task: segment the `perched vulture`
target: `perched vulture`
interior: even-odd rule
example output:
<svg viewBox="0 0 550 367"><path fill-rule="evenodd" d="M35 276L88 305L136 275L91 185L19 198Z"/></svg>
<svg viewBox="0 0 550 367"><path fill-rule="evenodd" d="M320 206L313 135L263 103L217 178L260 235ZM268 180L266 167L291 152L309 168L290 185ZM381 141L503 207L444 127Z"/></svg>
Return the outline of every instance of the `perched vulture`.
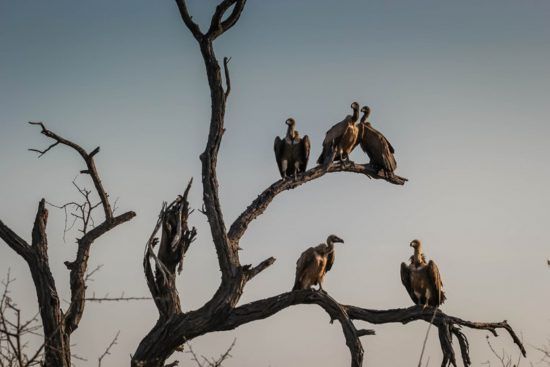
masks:
<svg viewBox="0 0 550 367"><path fill-rule="evenodd" d="M395 151L393 147L385 137L384 135L372 127L371 123L367 121L370 113L370 109L368 106L364 106L360 111L364 113L359 124L359 137L357 141L360 145L363 151L367 154L370 159L370 164L374 166L378 169L382 169L386 175L393 175L397 165L394 155Z"/></svg>
<svg viewBox="0 0 550 367"><path fill-rule="evenodd" d="M288 126L286 136L284 139L276 136L274 143L274 147L275 155L280 174L283 179L289 176L294 176L296 179L297 174L305 172L309 158L310 148L310 141L307 135L300 139L299 133L295 129L296 124L294 119L290 118L285 122Z"/></svg>
<svg viewBox="0 0 550 367"><path fill-rule="evenodd" d="M331 127L326 133L323 143L323 150L317 161L318 164L326 165L328 166L331 162L331 157L335 157L332 160L349 161L349 155L354 148L355 148L358 137L359 129L355 124L359 118L359 104L354 101L351 105L354 114L348 115L340 122Z"/></svg>
<svg viewBox="0 0 550 367"><path fill-rule="evenodd" d="M409 265L401 263L401 278L402 282L414 303L418 305L437 307L441 305L446 299L440 274L437 265L432 260L426 262L422 249L420 240L413 240L409 245L414 248L414 254L411 256Z"/></svg>
<svg viewBox="0 0 550 367"><path fill-rule="evenodd" d="M334 243L343 243L344 241L336 235L330 235L325 242L315 247L311 247L302 253L296 264L296 275L293 290L308 289L317 284L319 285L319 290L322 290L322 284L325 274L331 269L334 262Z"/></svg>

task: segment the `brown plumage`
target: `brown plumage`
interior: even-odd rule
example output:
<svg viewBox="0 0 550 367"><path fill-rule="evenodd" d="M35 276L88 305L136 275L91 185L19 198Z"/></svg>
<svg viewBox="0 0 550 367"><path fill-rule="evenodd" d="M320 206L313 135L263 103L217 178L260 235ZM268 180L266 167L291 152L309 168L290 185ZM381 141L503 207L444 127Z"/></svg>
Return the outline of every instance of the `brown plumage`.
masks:
<svg viewBox="0 0 550 367"><path fill-rule="evenodd" d="M422 251L422 246L420 240L413 240L409 245L414 248L414 254L411 256L409 265L401 263L401 278L402 282L414 303L418 305L437 307L441 305L446 299L440 274L437 265L431 260L427 263Z"/></svg>
<svg viewBox="0 0 550 367"><path fill-rule="evenodd" d="M325 242L315 247L311 247L302 253L296 264L296 275L293 290L308 289L315 285L319 284L319 290L322 290L322 284L325 274L331 269L334 262L334 243L343 243L344 241L336 235L329 235L325 245Z"/></svg>
<svg viewBox="0 0 550 367"><path fill-rule="evenodd" d="M395 151L393 147L382 133L372 127L371 123L367 121L367 119L370 113L370 109L368 106L364 106L360 111L364 113L359 124L359 136L357 142L365 153L370 157L370 164L374 166L378 169L384 170L385 174L392 175L397 167L397 164L394 155Z"/></svg>
<svg viewBox="0 0 550 367"><path fill-rule="evenodd" d="M353 111L353 115L348 115L340 122L332 126L326 133L323 143L323 149L317 161L318 164L328 165L331 161L331 156L334 160L349 161L349 155L354 148L355 148L359 132L359 128L355 124L359 118L359 105L356 101L351 104Z"/></svg>
<svg viewBox="0 0 550 367"><path fill-rule="evenodd" d="M296 124L294 119L290 118L285 122L288 126L285 138L276 137L274 143L275 156L281 177L284 179L288 176L293 176L296 178L297 174L305 172L309 158L310 148L310 141L307 135L300 139L299 133L295 129Z"/></svg>

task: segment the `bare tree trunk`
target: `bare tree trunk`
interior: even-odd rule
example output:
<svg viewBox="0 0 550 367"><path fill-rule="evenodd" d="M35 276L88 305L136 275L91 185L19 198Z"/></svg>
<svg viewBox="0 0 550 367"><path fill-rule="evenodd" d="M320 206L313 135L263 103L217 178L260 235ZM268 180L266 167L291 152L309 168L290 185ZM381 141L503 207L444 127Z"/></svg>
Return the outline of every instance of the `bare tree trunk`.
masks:
<svg viewBox="0 0 550 367"><path fill-rule="evenodd" d="M44 150L31 149L42 156L54 147L60 144L72 148L82 157L87 167L81 173L90 175L101 202L94 206L88 206L82 218L83 222L82 237L77 240L78 248L76 258L73 262L66 261L65 264L70 271L71 300L68 309L64 313L61 307L56 285L50 269L48 254L48 243L46 231L48 212L45 206L45 199L40 200L32 233L32 241L30 245L0 220L0 237L28 263L36 291L44 333L44 365L48 367L71 367L71 359L70 336L77 328L84 312L86 285L86 274L91 247L95 240L118 225L130 220L135 216L135 212L127 212L115 217L104 188L95 165L94 157L99 151L99 147L88 153L80 146L48 130L43 123L30 123L41 126L42 134L54 140L54 143ZM90 216L93 209L99 205L103 207L105 215L104 221L88 231L86 218ZM88 199L89 192L79 191Z"/></svg>

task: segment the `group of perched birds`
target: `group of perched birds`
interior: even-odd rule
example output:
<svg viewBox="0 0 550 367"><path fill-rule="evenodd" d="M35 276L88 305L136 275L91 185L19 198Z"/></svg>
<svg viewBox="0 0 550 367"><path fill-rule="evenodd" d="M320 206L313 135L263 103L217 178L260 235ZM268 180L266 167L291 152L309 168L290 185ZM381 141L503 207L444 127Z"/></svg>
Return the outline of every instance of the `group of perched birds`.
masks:
<svg viewBox="0 0 550 367"><path fill-rule="evenodd" d="M439 307L446 299L439 270L435 262L431 260L427 262L423 253L421 242L416 239L409 243L414 252L410 259L410 264L401 263L401 280L409 295L412 300L416 305L421 305L424 309L428 306L435 307ZM311 247L304 251L299 258L296 265L296 274L293 290L309 289L317 284L320 291L323 290L322 285L326 273L332 268L335 258L335 252L334 243L345 243L341 238L335 235L329 235L326 242L314 247Z"/></svg>
<svg viewBox="0 0 550 367"><path fill-rule="evenodd" d="M383 134L374 128L368 120L371 111L367 105L361 108L357 102L352 102L351 107L353 112L341 121L335 124L327 131L322 144L322 152L317 160L318 164L328 168L332 162L340 161L343 165L350 164L350 154L358 144L370 159L369 165L387 177L392 177L397 166L394 155L395 150ZM410 244L414 251L409 264L401 263L401 280L413 302L418 305L437 307L446 300L439 271L435 263L431 259L428 263L424 256L420 240L413 240ZM335 244L344 242L341 238L335 235L329 235L325 243L309 248L301 254L296 265L296 275L293 290L308 289L318 284L319 290L323 290L322 285L325 275L332 268L335 258ZM288 118L285 123L288 127L285 138L276 137L274 143L275 155L280 174L283 180L290 178L295 178L306 171L310 153L311 144L308 135L301 137L296 128L296 121L292 118ZM359 122L360 111L363 114Z"/></svg>
<svg viewBox="0 0 550 367"><path fill-rule="evenodd" d="M335 124L327 131L322 144L322 152L317 160L318 164L328 167L333 162L338 161L348 165L351 161L349 155L358 144L371 160L369 164L378 171L382 170L385 177L392 176L397 166L394 155L395 151L393 147L382 133L372 127L371 123L367 121L370 114L370 109L367 105L361 108L357 102L352 102L351 107L353 112L341 121ZM296 178L300 174L306 171L310 153L311 144L308 136L301 137L296 129L296 121L292 118L288 118L285 123L288 127L285 138L276 137L274 143L275 156L281 177L285 179L291 177ZM359 122L360 112L364 113Z"/></svg>

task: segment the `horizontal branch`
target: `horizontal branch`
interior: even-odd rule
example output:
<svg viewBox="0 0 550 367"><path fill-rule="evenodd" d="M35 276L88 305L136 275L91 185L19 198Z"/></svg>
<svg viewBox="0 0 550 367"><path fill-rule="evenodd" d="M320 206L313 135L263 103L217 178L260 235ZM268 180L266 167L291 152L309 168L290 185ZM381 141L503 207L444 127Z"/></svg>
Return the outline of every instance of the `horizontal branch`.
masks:
<svg viewBox="0 0 550 367"><path fill-rule="evenodd" d="M99 303L106 302L115 302L134 301L151 300L151 297L129 297L125 296L115 297L110 297L107 296L103 297L90 297L85 299L85 301L90 302L95 302Z"/></svg>
<svg viewBox="0 0 550 367"><path fill-rule="evenodd" d="M342 306L326 293L310 290L302 290L300 291L290 292L266 299L253 302L236 308L224 322L220 323L216 330L230 330L249 322L267 318L284 309L291 306L301 304L316 304L323 308L330 317L330 323L337 319L341 325L344 336L351 355L351 367L362 367L364 353L362 345L359 338L364 335L373 335L373 331L362 330L358 331L347 314L346 310Z"/></svg>
<svg viewBox="0 0 550 367"><path fill-rule="evenodd" d="M252 302L235 308L224 322L217 326L215 330L232 330L244 324L267 318L291 306L302 304L317 304L327 311L332 319L337 319L342 322L341 318L335 317L334 309L336 303L342 310L342 315L346 315L350 320L359 320L375 324L398 323L406 324L413 321L422 320L429 323L433 320L434 326L438 327L440 332L440 338L444 355L444 361L456 365L452 348L452 339L445 336L452 333L458 338L463 360L466 366L470 365L468 343L465 335L460 332L459 327L464 327L489 331L497 337L497 329L505 329L525 357L526 351L521 341L507 321L490 323L482 322L474 322L448 315L437 309L435 316L433 308L423 309L419 305L406 308L383 310L373 310L347 305L340 305L326 293L312 290L303 290L299 291L288 292L272 297ZM375 333L370 330L354 330L355 336L370 335ZM349 342L348 335L345 339ZM442 331L445 335L441 336Z"/></svg>
<svg viewBox="0 0 550 367"><path fill-rule="evenodd" d="M381 179L396 185L404 185L407 179L396 175L388 176L380 174L379 170L373 167L369 164L361 165L363 164L350 163L352 164L332 164L326 170L323 166L319 165L301 174L295 179L280 180L274 183L262 192L232 224L229 230L228 235L229 240L233 242L238 242L245 232L252 221L264 212L275 197L282 192L296 188L308 182L319 178L323 176L327 173L344 172L362 174L370 178L377 179Z"/></svg>

